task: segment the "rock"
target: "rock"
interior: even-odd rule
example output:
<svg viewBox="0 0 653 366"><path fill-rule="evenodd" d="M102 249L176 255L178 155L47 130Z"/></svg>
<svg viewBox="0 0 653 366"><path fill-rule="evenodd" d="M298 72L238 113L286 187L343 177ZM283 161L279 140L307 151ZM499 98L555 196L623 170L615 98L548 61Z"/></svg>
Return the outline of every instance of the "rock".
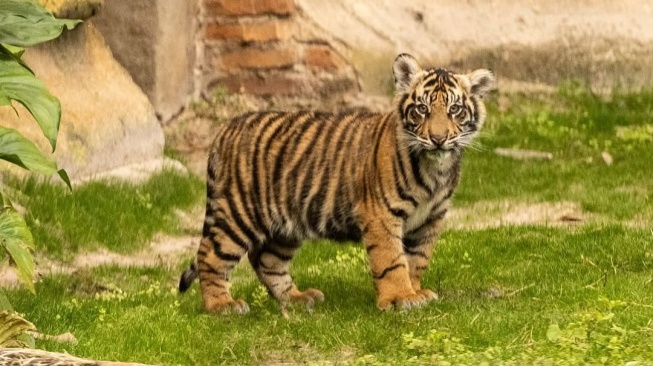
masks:
<svg viewBox="0 0 653 366"><path fill-rule="evenodd" d="M197 1L161 0L110 0L105 2L101 12L92 19L93 24L99 29L120 64L127 69L137 83L149 98L160 121L165 122L177 114L188 102L193 90L195 58L195 38L197 30Z"/></svg>
<svg viewBox="0 0 653 366"><path fill-rule="evenodd" d="M79 19L84 20L88 19L99 12L103 5L103 0L38 0L46 9L54 14L56 18Z"/></svg>
<svg viewBox="0 0 653 366"><path fill-rule="evenodd" d="M164 135L149 100L124 69L116 62L99 32L88 21L70 31L66 31L57 39L26 50L23 59L45 84L49 91L61 101L62 115L57 147L54 156L60 168L64 168L73 181L87 178L122 166L161 160L163 156ZM18 130L40 146L43 152L52 151L31 115L17 103L13 103L19 111L19 118L11 108L0 108L0 124ZM4 169L8 164L1 162L0 168Z"/></svg>
<svg viewBox="0 0 653 366"><path fill-rule="evenodd" d="M607 166L611 166L613 163L613 157L607 151L603 151L601 154L601 156L604 162Z"/></svg>
<svg viewBox="0 0 653 366"><path fill-rule="evenodd" d="M0 364L10 366L32 366L55 365L82 366L96 365L99 366L145 366L147 365L136 363L130 363L103 361L98 361L78 358L67 354L43 351L44 350L13 348L0 348Z"/></svg>
<svg viewBox="0 0 653 366"><path fill-rule="evenodd" d="M553 159L553 154L549 152L538 151L532 150L514 149L502 148L496 148L495 153L500 156L510 157L518 160L541 159L549 160Z"/></svg>

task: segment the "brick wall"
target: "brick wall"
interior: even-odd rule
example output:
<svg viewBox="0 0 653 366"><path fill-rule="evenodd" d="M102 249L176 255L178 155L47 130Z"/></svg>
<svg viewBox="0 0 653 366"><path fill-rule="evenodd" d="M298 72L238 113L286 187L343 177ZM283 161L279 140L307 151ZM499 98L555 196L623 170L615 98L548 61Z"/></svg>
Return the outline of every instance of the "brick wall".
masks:
<svg viewBox="0 0 653 366"><path fill-rule="evenodd" d="M316 97L330 97L358 91L360 88L354 68L327 40L322 37L302 31L301 11L292 0L201 0L203 4L203 43L202 88L207 91L218 85L223 85L233 92L241 91L259 95L306 95Z"/></svg>

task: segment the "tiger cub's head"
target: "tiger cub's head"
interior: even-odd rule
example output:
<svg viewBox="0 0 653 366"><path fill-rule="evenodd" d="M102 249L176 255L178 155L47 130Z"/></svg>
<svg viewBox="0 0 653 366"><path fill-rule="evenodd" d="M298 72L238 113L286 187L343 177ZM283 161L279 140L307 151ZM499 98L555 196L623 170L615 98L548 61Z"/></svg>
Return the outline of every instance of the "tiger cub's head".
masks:
<svg viewBox="0 0 653 366"><path fill-rule="evenodd" d="M481 99L493 88L495 79L491 70L480 69L467 74L456 74L443 69L423 69L411 55L401 53L395 61L393 68L398 106L398 110L411 150L418 152L424 151L433 152L460 149L470 144L482 126L487 112Z"/></svg>

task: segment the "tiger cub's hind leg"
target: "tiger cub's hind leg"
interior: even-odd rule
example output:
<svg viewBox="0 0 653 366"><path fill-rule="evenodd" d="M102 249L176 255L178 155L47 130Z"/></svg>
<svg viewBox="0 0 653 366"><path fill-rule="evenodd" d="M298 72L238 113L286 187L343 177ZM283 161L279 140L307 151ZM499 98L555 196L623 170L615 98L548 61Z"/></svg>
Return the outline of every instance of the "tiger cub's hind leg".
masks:
<svg viewBox="0 0 653 366"><path fill-rule="evenodd" d="M197 256L197 268L200 281L200 286L205 309L212 313L225 313L231 311L238 313L247 313L250 309L243 299L234 300L230 293L230 276L231 272L251 245L242 242L226 220L220 220L218 224L212 224L212 218L207 217L205 224L203 237L201 241Z"/></svg>
<svg viewBox="0 0 653 366"><path fill-rule="evenodd" d="M283 312L287 303L296 302L305 303L308 308L311 308L315 302L320 302L324 300L324 296L322 292L316 289L310 288L304 291L300 291L294 283L289 271L292 258L294 254L301 244L300 240L292 240L288 239L274 238L255 250L249 252L249 259L259 279L266 287L269 293L280 302Z"/></svg>

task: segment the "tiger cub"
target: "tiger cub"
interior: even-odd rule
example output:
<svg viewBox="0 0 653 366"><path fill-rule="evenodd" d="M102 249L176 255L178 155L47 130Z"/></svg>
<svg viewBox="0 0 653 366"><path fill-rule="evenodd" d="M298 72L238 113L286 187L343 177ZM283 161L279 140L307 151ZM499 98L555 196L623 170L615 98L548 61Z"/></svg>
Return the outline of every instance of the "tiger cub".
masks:
<svg viewBox="0 0 653 366"><path fill-rule="evenodd" d="M393 65L396 90L394 110L386 114L351 112L336 114L306 111L292 113L280 112L256 112L235 118L221 129L213 142L208 163L207 200L203 232L195 263L180 276L179 291L184 292L198 276L206 311L246 313L249 307L242 299L234 300L229 292L231 271L246 253L260 281L281 304L296 301L310 305L325 298L318 289L298 290L288 270L294 254L306 238L325 238L337 240L362 241L366 249L379 309L419 307L438 297L433 291L422 288L421 277L427 268L452 195L459 181L462 154L483 125L486 113L482 98L493 87L494 77L491 71L482 69L466 74L456 74L443 69L423 69L411 55L400 54Z"/></svg>

